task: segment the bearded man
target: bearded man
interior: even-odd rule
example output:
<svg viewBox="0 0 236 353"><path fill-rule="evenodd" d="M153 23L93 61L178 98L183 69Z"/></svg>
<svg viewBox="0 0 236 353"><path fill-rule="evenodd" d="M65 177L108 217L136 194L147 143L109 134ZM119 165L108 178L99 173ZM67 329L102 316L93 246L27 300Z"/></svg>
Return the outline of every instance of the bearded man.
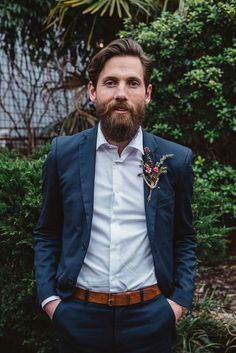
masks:
<svg viewBox="0 0 236 353"><path fill-rule="evenodd" d="M142 128L146 106L150 102L152 87L149 82L151 73L151 61L144 53L139 44L130 39L119 39L112 42L93 57L88 69L90 80L88 88L90 97L96 106L99 123L96 127L71 136L62 136L54 139L43 169L43 197L40 217L34 233L35 243L35 267L39 301L57 329L60 353L170 353L177 322L186 310L190 310L193 296L196 258L195 253L195 231L192 226L191 205L193 178L191 165L192 153L190 149L145 132Z"/></svg>

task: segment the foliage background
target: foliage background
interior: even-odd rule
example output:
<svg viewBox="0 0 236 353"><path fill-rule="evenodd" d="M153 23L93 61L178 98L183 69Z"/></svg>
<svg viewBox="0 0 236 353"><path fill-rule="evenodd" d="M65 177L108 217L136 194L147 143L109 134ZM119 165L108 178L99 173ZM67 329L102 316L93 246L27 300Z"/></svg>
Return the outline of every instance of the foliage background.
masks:
<svg viewBox="0 0 236 353"><path fill-rule="evenodd" d="M236 112L236 79L236 4L235 0L221 2L214 0L205 1L190 1L186 16L180 17L170 13L166 13L162 16L148 25L142 23L135 25L126 20L125 30L120 33L122 37L131 37L138 41L154 61L154 72L152 78L154 89L153 99L149 109L147 125L149 130L192 147L195 152L212 159L217 159L224 163L235 165L235 152Z"/></svg>

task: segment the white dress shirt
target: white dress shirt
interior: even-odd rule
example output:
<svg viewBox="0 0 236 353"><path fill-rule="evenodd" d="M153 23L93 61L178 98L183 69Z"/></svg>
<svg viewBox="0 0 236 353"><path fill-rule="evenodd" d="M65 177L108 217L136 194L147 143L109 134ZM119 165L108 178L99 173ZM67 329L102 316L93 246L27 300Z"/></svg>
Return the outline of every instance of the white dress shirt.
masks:
<svg viewBox="0 0 236 353"><path fill-rule="evenodd" d="M143 170L139 167L143 152L143 136L141 127L136 136L125 148L119 156L117 147L108 143L105 138L102 132L99 124L98 129L96 151L95 179L94 184L94 203L90 243L80 272L77 281L77 286L86 289L103 292L119 292L139 289L157 283L149 240L147 234L144 198L144 189L143 178L137 175Z"/></svg>
<svg viewBox="0 0 236 353"><path fill-rule="evenodd" d="M143 170L140 167L143 151L143 134L140 126L137 134L125 148L119 156L117 147L108 143L105 138L102 132L99 124L98 129L96 149L95 182L94 180L94 205L90 240L87 252L81 270L77 279L77 287L94 291L115 293L143 288L157 283L149 240L147 233L144 197L144 187L143 178L137 175ZM46 303L59 297L53 296L43 301L42 306L46 305Z"/></svg>

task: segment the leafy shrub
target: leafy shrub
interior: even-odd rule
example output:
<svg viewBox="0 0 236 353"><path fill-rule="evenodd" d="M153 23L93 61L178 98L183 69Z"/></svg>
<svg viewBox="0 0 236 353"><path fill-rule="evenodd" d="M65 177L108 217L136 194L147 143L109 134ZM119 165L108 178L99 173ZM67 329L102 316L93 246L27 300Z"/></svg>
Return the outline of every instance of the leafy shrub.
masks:
<svg viewBox="0 0 236 353"><path fill-rule="evenodd" d="M221 165L219 162L215 161L210 164L206 162L206 160L199 156L196 160L194 166L195 177L193 209L194 219L194 226L196 227L198 234L198 259L202 264L219 262L224 258L227 242L226 237L233 228L234 221L236 214L236 206L234 202L236 194L236 170L229 166Z"/></svg>
<svg viewBox="0 0 236 353"><path fill-rule="evenodd" d="M223 313L221 309L214 299L214 291L212 294L208 296L204 295L200 298L196 298L193 307L193 313L192 317L186 317L181 320L177 326L178 336L178 340L175 349L175 353L234 353L236 346L235 342L236 336L236 319L231 314Z"/></svg>
<svg viewBox="0 0 236 353"><path fill-rule="evenodd" d="M0 182L1 186L0 193L0 212L1 216L0 231L0 281L1 295L0 310L1 314L0 319L0 350L4 352L34 352L41 353L52 352L54 338L48 332L52 331L49 327L49 320L37 309L33 265L32 231L38 217L38 212L40 200L42 157L31 161L19 158L14 152L0 153Z"/></svg>
<svg viewBox="0 0 236 353"><path fill-rule="evenodd" d="M125 30L119 33L121 37L130 37L138 41L154 62L154 69L152 80L154 87L153 99L149 106L147 126L150 131L192 147L194 151L204 156L215 157L222 162L235 165L235 152L236 111L235 104L236 82L236 40L234 34L236 30L236 0L231 0L226 2L215 0L189 0L186 16L180 17L175 14L166 13L160 18L147 25L143 23L135 25L126 20Z"/></svg>
<svg viewBox="0 0 236 353"><path fill-rule="evenodd" d="M223 321L220 315L218 316L206 311L201 310L197 315L189 319L189 318L184 319L179 323L178 328L179 338L177 346L175 352L178 353L215 353L213 352L222 353L228 352L230 353L235 351L236 345L234 344L236 333L236 320L229 316L228 318L226 315Z"/></svg>

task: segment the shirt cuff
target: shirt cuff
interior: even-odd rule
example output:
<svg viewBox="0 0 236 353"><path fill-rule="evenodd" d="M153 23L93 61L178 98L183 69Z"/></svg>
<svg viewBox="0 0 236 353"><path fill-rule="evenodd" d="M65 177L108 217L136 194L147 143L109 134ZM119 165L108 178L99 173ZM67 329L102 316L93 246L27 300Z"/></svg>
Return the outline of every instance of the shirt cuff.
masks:
<svg viewBox="0 0 236 353"><path fill-rule="evenodd" d="M42 309L44 309L45 305L51 301L53 301L61 298L58 296L52 295L54 296L51 296L45 299L41 304Z"/></svg>

